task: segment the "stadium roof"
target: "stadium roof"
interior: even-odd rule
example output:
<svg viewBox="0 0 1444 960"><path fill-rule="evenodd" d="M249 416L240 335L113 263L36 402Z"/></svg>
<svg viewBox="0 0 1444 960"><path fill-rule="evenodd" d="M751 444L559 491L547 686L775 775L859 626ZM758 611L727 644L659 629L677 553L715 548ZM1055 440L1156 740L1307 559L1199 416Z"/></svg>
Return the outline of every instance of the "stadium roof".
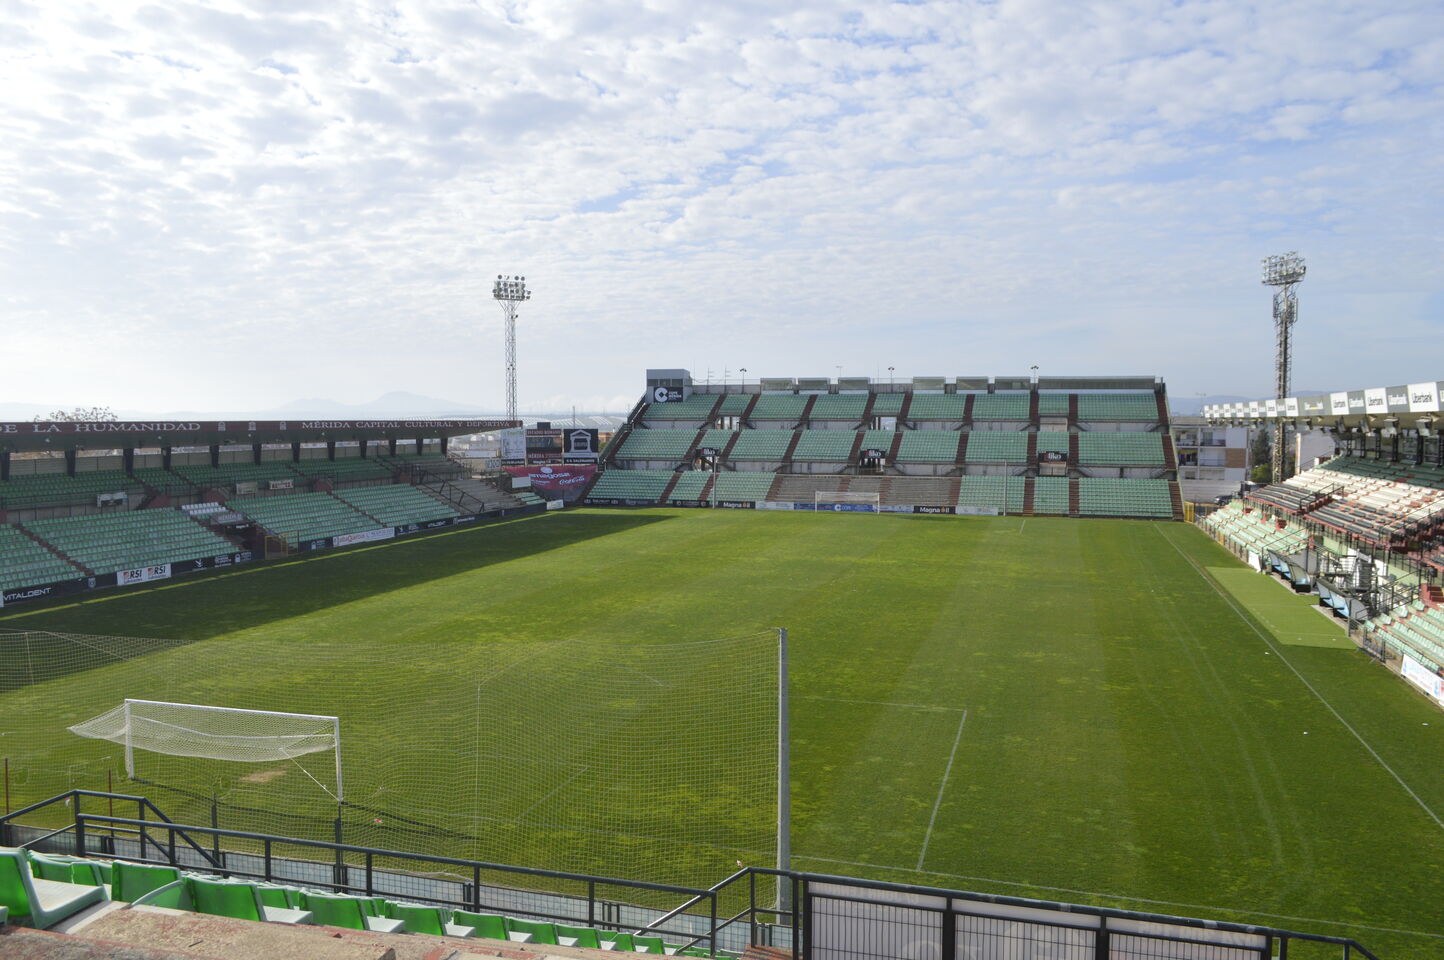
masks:
<svg viewBox="0 0 1444 960"><path fill-rule="evenodd" d="M209 445L411 439L431 439L477 433L520 426L520 421L497 419L400 419L396 420L361 420L199 421L195 420L0 422L0 451L18 452L23 451L139 447L205 446Z"/></svg>

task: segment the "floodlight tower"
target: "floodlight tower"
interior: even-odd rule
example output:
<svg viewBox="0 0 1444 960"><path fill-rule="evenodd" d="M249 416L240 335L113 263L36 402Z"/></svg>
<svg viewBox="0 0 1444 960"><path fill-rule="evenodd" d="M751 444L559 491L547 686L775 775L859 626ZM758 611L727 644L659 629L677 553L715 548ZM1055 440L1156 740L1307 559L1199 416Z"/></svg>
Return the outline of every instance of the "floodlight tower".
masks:
<svg viewBox="0 0 1444 960"><path fill-rule="evenodd" d="M506 419L517 420L516 379L516 339L515 324L519 303L531 298L523 276L508 276L498 275L494 285L493 296L503 310L505 327L506 410Z"/></svg>
<svg viewBox="0 0 1444 960"><path fill-rule="evenodd" d="M1291 374L1292 354L1291 329L1297 318L1297 298L1294 287L1305 277L1306 267L1302 258L1293 250L1283 254L1266 257L1262 261L1262 283L1277 288L1273 297L1273 314L1276 337L1276 399L1283 400L1291 390ZM1288 459L1286 455L1287 437L1284 421L1281 416L1274 422L1272 451L1271 480L1277 482L1287 479Z"/></svg>

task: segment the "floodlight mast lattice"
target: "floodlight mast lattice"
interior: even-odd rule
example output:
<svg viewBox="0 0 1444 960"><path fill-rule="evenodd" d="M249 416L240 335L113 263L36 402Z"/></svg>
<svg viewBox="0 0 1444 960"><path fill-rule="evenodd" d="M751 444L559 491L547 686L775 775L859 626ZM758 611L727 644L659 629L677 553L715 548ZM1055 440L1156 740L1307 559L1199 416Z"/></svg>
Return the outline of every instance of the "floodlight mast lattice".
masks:
<svg viewBox="0 0 1444 960"><path fill-rule="evenodd" d="M1304 278L1307 269L1303 260L1294 250L1283 254L1266 257L1262 261L1262 283L1277 288L1273 298L1273 314L1276 338L1276 378L1275 397L1281 401L1288 396L1291 389L1291 375L1292 355L1291 329L1297 318L1297 299L1295 288ZM1271 462L1271 482L1279 482L1288 478L1287 435L1284 421L1281 414L1273 426L1273 438Z"/></svg>
<svg viewBox="0 0 1444 960"><path fill-rule="evenodd" d="M526 287L524 276L509 276L498 275L494 284L493 297L503 309L505 332L506 406L506 418L512 420L517 419L516 380L516 340L515 325L519 304L530 299L531 293Z"/></svg>

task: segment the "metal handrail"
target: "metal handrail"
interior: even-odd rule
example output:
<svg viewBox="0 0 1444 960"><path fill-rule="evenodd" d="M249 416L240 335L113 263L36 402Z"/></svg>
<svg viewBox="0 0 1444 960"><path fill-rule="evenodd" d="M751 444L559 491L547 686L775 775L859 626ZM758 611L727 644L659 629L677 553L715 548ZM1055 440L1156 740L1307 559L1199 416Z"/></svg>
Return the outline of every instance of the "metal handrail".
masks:
<svg viewBox="0 0 1444 960"><path fill-rule="evenodd" d="M1342 947L1346 957L1355 952L1366 960L1380 960L1375 954L1351 938L1285 930L1267 926L1193 918L995 894L951 890L892 882L763 867L745 867L706 889L646 881L613 878L420 853L412 853L319 840L281 837L247 831L173 823L148 798L76 789L0 816L0 824L7 824L24 815L69 800L74 808L74 824L28 842L33 843L73 829L78 853L84 856L86 829L109 829L114 832L166 831L170 837L169 849L156 844L174 865L176 832L210 864L226 869L188 836L226 837L259 842L264 848L266 879L270 880L271 848L276 843L337 853L364 855L367 892L372 890L373 862L376 857L465 868L473 878L470 900L479 903L481 871L586 883L589 912L595 909L597 884L680 895L686 901L635 931L652 931L682 937L688 947L707 940L715 951L719 932L745 919L754 924L760 915L786 919L792 930L792 956L803 956L808 885L821 883L867 891L913 894L945 899L947 912L955 910L954 901L1028 908L1101 918L1105 933L1107 918L1269 937L1282 941L1305 941ZM83 796L136 802L142 812L153 811L159 820L84 813L78 807ZM662 925L704 902L711 908L705 931L666 931ZM759 877L777 877L790 887L790 908L784 905L781 890L777 902L758 904ZM718 903L725 890L746 881L746 908L725 918L718 915ZM320 885L350 889L356 887L339 875L335 883Z"/></svg>

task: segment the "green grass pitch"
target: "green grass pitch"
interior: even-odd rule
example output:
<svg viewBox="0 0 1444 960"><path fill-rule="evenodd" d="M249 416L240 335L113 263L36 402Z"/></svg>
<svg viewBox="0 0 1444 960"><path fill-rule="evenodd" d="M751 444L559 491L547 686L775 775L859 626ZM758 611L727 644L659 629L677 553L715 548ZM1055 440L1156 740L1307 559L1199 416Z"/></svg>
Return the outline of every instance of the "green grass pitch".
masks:
<svg viewBox="0 0 1444 960"><path fill-rule="evenodd" d="M1444 717L1362 655L1308 602L1245 568L1198 531L1184 525L1136 521L785 514L741 511L588 509L507 522L54 605L4 610L0 628L175 638L200 671L208 649L303 652L320 637L353 645L360 658L398 646L439 659L558 636L653 643L786 625L791 631L795 865L810 870L1220 918L1353 936L1389 959L1444 954L1438 906L1444 893ZM736 857L718 850L687 865L699 882L721 879ZM81 697L90 675L82 673L44 684L48 704ZM35 707L22 689L0 698L0 715ZM417 697L415 721L445 707ZM5 742L5 751L23 766L25 745Z"/></svg>

